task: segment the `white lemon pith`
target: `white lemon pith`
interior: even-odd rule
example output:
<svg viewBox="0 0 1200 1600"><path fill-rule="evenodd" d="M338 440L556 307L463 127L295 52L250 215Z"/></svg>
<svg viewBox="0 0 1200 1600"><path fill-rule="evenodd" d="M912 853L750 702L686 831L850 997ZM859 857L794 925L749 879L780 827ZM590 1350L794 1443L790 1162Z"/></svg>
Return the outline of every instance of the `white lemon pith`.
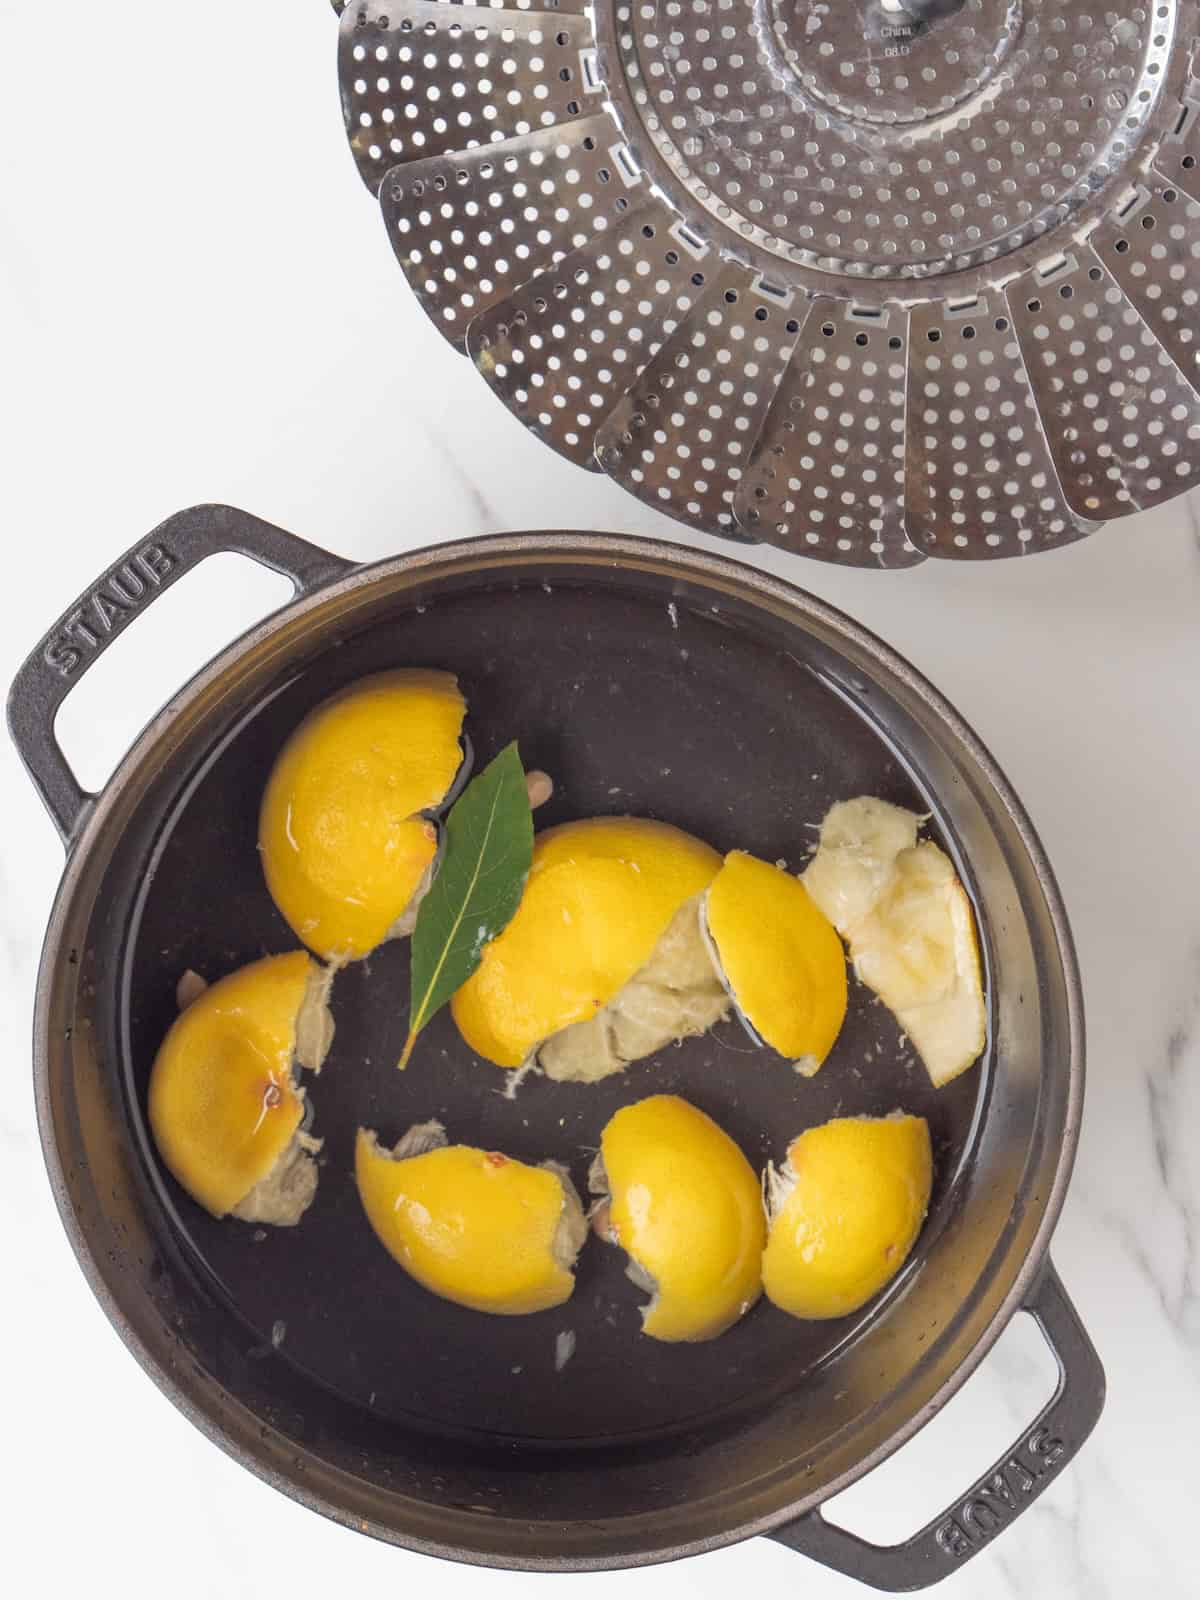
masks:
<svg viewBox="0 0 1200 1600"><path fill-rule="evenodd" d="M702 1034L729 1013L730 999L714 968L702 935L700 897L691 898L680 907L646 963L593 1018L570 1025L548 1039L538 1050L538 1064L547 1076L558 1081L594 1082L621 1070L632 1062L651 1055L673 1041Z"/></svg>
<svg viewBox="0 0 1200 1600"><path fill-rule="evenodd" d="M315 708L292 734L274 764L263 799L258 832L265 878L274 901L298 938L324 959L339 962L365 957L386 939L411 932L416 907L430 883L438 845L437 828L425 813L437 809L450 791L464 759L461 738L466 704L451 673L420 669L398 669L366 678Z"/></svg>
<svg viewBox="0 0 1200 1600"><path fill-rule="evenodd" d="M774 1305L800 1319L819 1320L843 1317L861 1308L895 1276L912 1250L927 1212L932 1184L932 1156L928 1127L924 1119L897 1112L886 1118L841 1117L805 1132L792 1143L781 1169L768 1167L766 1187L771 1223L762 1265L765 1292Z"/></svg>
<svg viewBox="0 0 1200 1600"><path fill-rule="evenodd" d="M758 1178L735 1142L705 1114L677 1096L658 1095L619 1110L605 1127L590 1186L600 1197L592 1215L598 1233L627 1252L629 1277L653 1296L643 1311L643 1332L666 1342L701 1341L717 1337L749 1310L761 1294L761 1258L766 1233Z"/></svg>
<svg viewBox="0 0 1200 1600"><path fill-rule="evenodd" d="M550 1076L590 1081L606 1075L673 1038L700 1031L724 1011L727 1002L703 948L694 901L720 868L720 856L703 842L670 825L640 818L594 818L553 828L536 837L531 871L519 909L504 931L486 946L478 970L452 998L453 1017L468 1045L485 1059L505 1068L520 1068L536 1057Z"/></svg>
<svg viewBox="0 0 1200 1600"><path fill-rule="evenodd" d="M443 1126L435 1122L415 1126L388 1152L370 1130L359 1129L356 1147L356 1182L365 1213L380 1242L405 1271L432 1293L470 1309L501 1315L525 1315L562 1304L574 1290L574 1263L588 1231L580 1200L564 1169L551 1162L532 1167L498 1152L448 1144Z"/></svg>
<svg viewBox="0 0 1200 1600"><path fill-rule="evenodd" d="M914 814L871 797L836 804L823 821L817 853L803 876L804 886L847 942L857 976L881 998L911 1040L935 1085L944 1085L971 1066L985 1049L987 1021L978 943L971 904L948 856L933 842L916 843L920 819Z"/></svg>
<svg viewBox="0 0 1200 1600"><path fill-rule="evenodd" d="M297 1224L316 1193L318 1170L313 1157L321 1145L304 1131L305 1093L295 1079L296 1066L318 1071L333 1037L327 1002L332 974L301 951L256 962L201 990L172 1025L153 1063L148 1094L149 1120L158 1151L179 1184L213 1215L285 1226Z"/></svg>
<svg viewBox="0 0 1200 1600"><path fill-rule="evenodd" d="M916 844L921 819L915 813L870 796L833 804L821 823L818 850L802 877L807 890L843 937L872 910L893 876L896 857Z"/></svg>

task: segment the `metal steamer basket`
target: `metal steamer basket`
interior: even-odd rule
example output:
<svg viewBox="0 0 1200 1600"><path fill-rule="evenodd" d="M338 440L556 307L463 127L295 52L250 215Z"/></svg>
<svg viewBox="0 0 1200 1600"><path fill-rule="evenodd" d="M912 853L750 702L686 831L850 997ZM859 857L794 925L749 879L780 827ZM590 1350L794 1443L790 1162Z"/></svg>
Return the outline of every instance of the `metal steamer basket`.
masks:
<svg viewBox="0 0 1200 1600"><path fill-rule="evenodd" d="M934 557L978 560L1052 549L1191 487L1200 471L1200 400L1192 317L1200 284L1200 89L1192 75L1199 0L1105 8L1084 0L543 0L545 9L425 0L338 0L342 105L357 167L380 204L397 257L428 315L529 428L571 461L608 474L647 503L702 531L767 542L829 561L891 569Z"/></svg>

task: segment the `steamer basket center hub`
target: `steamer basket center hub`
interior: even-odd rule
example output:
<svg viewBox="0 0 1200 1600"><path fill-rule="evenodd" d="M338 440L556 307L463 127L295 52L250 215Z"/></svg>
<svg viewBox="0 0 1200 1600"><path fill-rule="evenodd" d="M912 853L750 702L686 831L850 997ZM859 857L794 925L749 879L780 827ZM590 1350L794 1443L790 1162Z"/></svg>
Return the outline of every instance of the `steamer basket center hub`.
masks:
<svg viewBox="0 0 1200 1600"><path fill-rule="evenodd" d="M606 76L619 108L624 99L658 155L713 219L779 257L830 273L905 278L963 269L1004 256L1069 219L1132 158L1162 92L1177 18L1174 3L1112 11L1085 0L1037 4L1025 0L754 0L646 0L596 10L602 36L608 9L620 72Z"/></svg>

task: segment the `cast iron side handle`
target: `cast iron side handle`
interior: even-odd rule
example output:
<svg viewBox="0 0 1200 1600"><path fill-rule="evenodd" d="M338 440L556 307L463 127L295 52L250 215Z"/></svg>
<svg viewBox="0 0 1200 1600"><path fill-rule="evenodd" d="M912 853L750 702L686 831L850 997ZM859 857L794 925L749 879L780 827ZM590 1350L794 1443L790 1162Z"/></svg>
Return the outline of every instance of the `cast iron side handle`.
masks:
<svg viewBox="0 0 1200 1600"><path fill-rule="evenodd" d="M936 1584L977 1554L1042 1492L1079 1450L1099 1418L1105 1398L1105 1376L1099 1358L1050 1261L1022 1307L1035 1318L1058 1363L1059 1379L1055 1394L1017 1443L946 1512L903 1543L886 1547L876 1546L824 1519L819 1509L772 1533L772 1537L804 1555L874 1588L893 1593L910 1593Z"/></svg>
<svg viewBox="0 0 1200 1600"><path fill-rule="evenodd" d="M176 514L127 551L60 617L30 654L15 678L8 699L8 725L19 754L65 842L69 844L94 797L80 787L54 734L57 711L76 683L133 619L190 570L215 553L240 553L290 578L299 597L345 574L353 564L247 513L222 505L201 505Z"/></svg>

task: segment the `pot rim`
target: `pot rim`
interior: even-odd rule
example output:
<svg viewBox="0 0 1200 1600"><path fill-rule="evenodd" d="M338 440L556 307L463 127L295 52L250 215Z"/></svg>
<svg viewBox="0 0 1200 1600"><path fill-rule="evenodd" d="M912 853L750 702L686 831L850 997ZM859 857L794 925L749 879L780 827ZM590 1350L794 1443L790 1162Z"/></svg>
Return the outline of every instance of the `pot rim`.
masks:
<svg viewBox="0 0 1200 1600"><path fill-rule="evenodd" d="M1073 1168L1080 1133L1085 1057L1083 994L1074 943L1058 883L1034 825L992 754L945 696L919 671L870 630L807 590L737 559L642 536L537 530L460 539L369 563L344 562L345 572L288 602L220 651L175 693L138 735L101 791L93 798L68 844L65 868L56 892L41 953L33 1016L33 1062L36 1111L43 1155L59 1214L76 1259L103 1311L144 1371L191 1423L242 1466L304 1506L341 1524L421 1554L484 1567L549 1573L621 1570L701 1554L781 1529L857 1482L919 1432L979 1367L1011 1319L1027 1302L1042 1272ZM612 1556L524 1557L442 1543L370 1523L261 1459L207 1411L149 1349L107 1285L72 1203L53 1128L49 1011L71 911L94 842L134 776L178 716L261 643L337 601L396 577L433 574L461 563L552 556L620 567L648 563L688 581L727 583L826 628L863 651L884 671L924 700L963 753L971 759L1015 828L1042 892L1061 964L1069 1051L1059 1070L1067 1074L1061 1139L1032 1240L1007 1292L975 1342L926 1400L881 1443L815 1492L780 1508L687 1544ZM257 1422L252 1411L229 1398L228 1402Z"/></svg>

